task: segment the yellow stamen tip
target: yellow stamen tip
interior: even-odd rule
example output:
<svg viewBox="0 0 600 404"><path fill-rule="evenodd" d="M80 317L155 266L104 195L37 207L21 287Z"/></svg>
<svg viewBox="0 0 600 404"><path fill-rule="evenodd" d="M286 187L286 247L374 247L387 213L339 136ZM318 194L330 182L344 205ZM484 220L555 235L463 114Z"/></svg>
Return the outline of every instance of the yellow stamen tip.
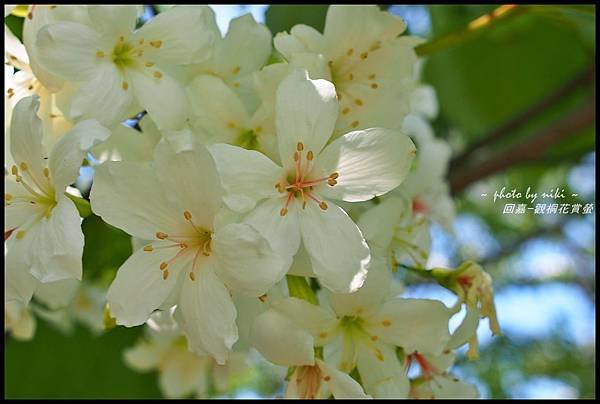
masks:
<svg viewBox="0 0 600 404"><path fill-rule="evenodd" d="M16 165L13 165L11 168L11 172L13 175L17 175L18 173L18 169Z"/></svg>
<svg viewBox="0 0 600 404"><path fill-rule="evenodd" d="M157 238L163 240L167 238L168 238L168 234L161 232L157 232L156 235Z"/></svg>
<svg viewBox="0 0 600 404"><path fill-rule="evenodd" d="M153 251L153 249L152 245L146 245L148 246L144 246L143 250L147 252L149 252Z"/></svg>
<svg viewBox="0 0 600 404"><path fill-rule="evenodd" d="M240 72L240 68L241 67L237 66L232 70L232 74L236 75L237 74Z"/></svg>
<svg viewBox="0 0 600 404"><path fill-rule="evenodd" d="M5 199L6 201L10 201L13 198L11 194L5 193Z"/></svg>
<svg viewBox="0 0 600 404"><path fill-rule="evenodd" d="M339 177L339 173L337 172L332 173L329 177L330 179L334 179L334 180L338 178Z"/></svg>
<svg viewBox="0 0 600 404"><path fill-rule="evenodd" d="M298 142L297 145L297 151L303 151L304 147L303 143L302 142Z"/></svg>
<svg viewBox="0 0 600 404"><path fill-rule="evenodd" d="M319 203L319 207L323 210L326 210L328 207L327 203L325 201L321 201L323 202Z"/></svg>
<svg viewBox="0 0 600 404"><path fill-rule="evenodd" d="M160 40L154 40L156 41L151 41L149 42L152 47L159 48L162 46L162 41Z"/></svg>
<svg viewBox="0 0 600 404"><path fill-rule="evenodd" d="M288 212L289 211L285 208L282 208L280 211L280 216L285 216Z"/></svg>
<svg viewBox="0 0 600 404"><path fill-rule="evenodd" d="M163 270L165 270L168 266L169 265L165 262L162 262L160 265L160 269Z"/></svg>
<svg viewBox="0 0 600 404"><path fill-rule="evenodd" d="M158 79L160 79L162 77L162 73L159 71L155 71L153 74L154 77Z"/></svg>
<svg viewBox="0 0 600 404"><path fill-rule="evenodd" d="M346 107L344 109L343 107L342 113L343 115L347 115L350 111L350 108Z"/></svg>
<svg viewBox="0 0 600 404"><path fill-rule="evenodd" d="M28 170L28 166L25 162L21 162L20 164L20 168L22 171L26 171Z"/></svg>
<svg viewBox="0 0 600 404"><path fill-rule="evenodd" d="M147 67L151 67L155 65L154 64L153 62L145 62L145 66Z"/></svg>
<svg viewBox="0 0 600 404"><path fill-rule="evenodd" d="M22 239L25 235L25 231L21 230L17 232L15 236L17 240L18 239Z"/></svg>
<svg viewBox="0 0 600 404"><path fill-rule="evenodd" d="M43 169L43 175L47 178L49 178L49 170L47 167Z"/></svg>
<svg viewBox="0 0 600 404"><path fill-rule="evenodd" d="M168 270L164 270L163 273L163 280L166 280L167 279L169 274Z"/></svg>
<svg viewBox="0 0 600 404"><path fill-rule="evenodd" d="M348 49L347 53L346 51L347 56L351 56L353 54L354 50L355 49L351 48L349 49Z"/></svg>
<svg viewBox="0 0 600 404"><path fill-rule="evenodd" d="M99 58L103 58L105 55L103 51L97 51L96 53L96 57Z"/></svg>
<svg viewBox="0 0 600 404"><path fill-rule="evenodd" d="M236 82L232 83L232 86L236 88L239 88L240 87L240 83L239 82Z"/></svg>
<svg viewBox="0 0 600 404"><path fill-rule="evenodd" d="M195 276L194 272L190 272L189 275L190 279L193 281L195 281Z"/></svg>
<svg viewBox="0 0 600 404"><path fill-rule="evenodd" d="M361 106L363 105L363 101L360 99L356 99L355 102L356 105Z"/></svg>
<svg viewBox="0 0 600 404"><path fill-rule="evenodd" d="M359 125L359 121L354 121L351 123L351 127L354 128L358 127Z"/></svg>
<svg viewBox="0 0 600 404"><path fill-rule="evenodd" d="M372 335L370 339L373 341L376 341L380 338L376 335Z"/></svg>
<svg viewBox="0 0 600 404"><path fill-rule="evenodd" d="M307 160L312 161L314 157L314 155L312 151L308 151L307 156Z"/></svg>
<svg viewBox="0 0 600 404"><path fill-rule="evenodd" d="M364 52L360 54L360 58L364 60L365 58L366 60L368 56L368 52Z"/></svg>
<svg viewBox="0 0 600 404"><path fill-rule="evenodd" d="M372 83L371 86L371 88L376 89L378 88L378 84L376 83Z"/></svg>
<svg viewBox="0 0 600 404"><path fill-rule="evenodd" d="M191 212L187 211L185 211L184 214L185 219L187 220L191 220L192 216Z"/></svg>
<svg viewBox="0 0 600 404"><path fill-rule="evenodd" d="M391 326L391 322L388 320L384 320L382 323L383 326L386 327L387 327Z"/></svg>
<svg viewBox="0 0 600 404"><path fill-rule="evenodd" d="M328 375L327 375L323 377L323 380L327 382L331 380L331 377Z"/></svg>
<svg viewBox="0 0 600 404"><path fill-rule="evenodd" d="M298 152L294 152L294 161L298 162L297 161L299 160L300 156Z"/></svg>
<svg viewBox="0 0 600 404"><path fill-rule="evenodd" d="M128 82L124 81L123 80L122 86L123 90L127 91L128 89Z"/></svg>

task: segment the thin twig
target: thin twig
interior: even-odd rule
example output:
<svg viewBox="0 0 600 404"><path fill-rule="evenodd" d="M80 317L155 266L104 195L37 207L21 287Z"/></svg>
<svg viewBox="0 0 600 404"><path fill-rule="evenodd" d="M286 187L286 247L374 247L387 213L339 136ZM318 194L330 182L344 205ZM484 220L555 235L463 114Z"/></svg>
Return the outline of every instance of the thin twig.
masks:
<svg viewBox="0 0 600 404"><path fill-rule="evenodd" d="M518 164L539 159L549 148L570 135L588 127L595 123L595 94L586 99L583 106L568 115L549 125L546 129L518 144L494 156L476 167L467 167L463 170L456 170L451 172L450 182L452 194L456 194L471 184L479 180Z"/></svg>
<svg viewBox="0 0 600 404"><path fill-rule="evenodd" d="M477 150L483 147L491 144L504 137L535 118L579 89L593 82L595 74L595 64L592 64L572 79L550 94L524 111L516 115L495 129L487 135L474 142L470 145L459 155L453 158L450 164L450 170L456 169L465 163L470 156Z"/></svg>

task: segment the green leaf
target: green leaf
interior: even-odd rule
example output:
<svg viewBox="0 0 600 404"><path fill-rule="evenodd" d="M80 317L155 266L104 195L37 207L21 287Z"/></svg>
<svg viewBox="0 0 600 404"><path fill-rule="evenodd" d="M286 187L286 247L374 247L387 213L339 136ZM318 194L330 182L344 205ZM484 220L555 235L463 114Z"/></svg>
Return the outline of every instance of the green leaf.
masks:
<svg viewBox="0 0 600 404"><path fill-rule="evenodd" d="M431 55L425 67L425 79L436 87L442 116L452 126L461 130L467 138L473 138L485 133L542 98L583 70L591 60L577 32L567 27L562 27L535 13L527 11L498 24L492 29L481 28L483 32L475 38ZM473 19L473 8L469 6L453 6L430 6L433 29L436 37L468 25Z"/></svg>
<svg viewBox="0 0 600 404"><path fill-rule="evenodd" d="M41 399L58 398L160 398L156 372L146 373L138 373L128 368L123 361L122 357L124 348L133 346L142 331L142 327L128 329L121 326L99 336L91 334L87 329L77 326L73 335L66 336L58 332L43 321L39 321L34 340L24 342L9 338L5 338L5 398L37 398Z"/></svg>
<svg viewBox="0 0 600 404"><path fill-rule="evenodd" d="M107 285L111 282L115 275L117 270L132 253L131 237L124 232L102 221L101 218L95 215L90 215L82 222L82 227L85 238L85 242L83 256L83 268L84 280L97 280Z"/></svg>
<svg viewBox="0 0 600 404"><path fill-rule="evenodd" d="M323 33L326 15L328 7L327 5L271 5L267 10L265 14L265 23L274 35L279 32L288 31L296 24L302 24L309 25Z"/></svg>

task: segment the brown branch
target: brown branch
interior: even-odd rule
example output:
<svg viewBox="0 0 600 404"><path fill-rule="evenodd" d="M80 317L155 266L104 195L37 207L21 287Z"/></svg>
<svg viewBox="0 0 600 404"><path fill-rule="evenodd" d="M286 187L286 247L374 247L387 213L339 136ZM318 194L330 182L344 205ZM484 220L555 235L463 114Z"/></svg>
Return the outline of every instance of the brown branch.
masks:
<svg viewBox="0 0 600 404"><path fill-rule="evenodd" d="M593 82L595 77L595 64L592 64L578 75L547 96L524 111L516 115L495 129L487 135L474 142L465 149L462 153L451 160L450 165L451 170L458 169L474 152L483 147L487 146L515 130L533 119L568 96L584 86Z"/></svg>
<svg viewBox="0 0 600 404"><path fill-rule="evenodd" d="M595 93L584 101L584 105L556 122L550 125L544 130L520 143L496 155L476 167L466 167L465 169L452 171L450 179L451 192L455 194L461 191L474 182L518 164L539 159L549 148L570 135L588 127L595 123Z"/></svg>

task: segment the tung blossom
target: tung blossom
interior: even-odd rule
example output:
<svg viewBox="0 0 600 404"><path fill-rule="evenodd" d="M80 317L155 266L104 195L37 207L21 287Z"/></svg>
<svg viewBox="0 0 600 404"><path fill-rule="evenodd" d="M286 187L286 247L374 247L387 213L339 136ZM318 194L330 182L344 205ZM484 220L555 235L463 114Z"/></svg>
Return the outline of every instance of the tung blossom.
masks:
<svg viewBox="0 0 600 404"><path fill-rule="evenodd" d="M399 36L406 30L406 25L400 18L381 10L375 5L357 6L331 5L328 10L323 34L311 27L301 24L294 26L289 33L280 33L275 36L274 43L277 50L294 66L306 68L311 73L311 77L327 79L334 83L340 103L341 112L335 128L335 136L342 135L350 130L377 127L399 128L403 118L410 110L409 96L413 79L413 67L417 60L414 48L421 40L415 37Z"/></svg>
<svg viewBox="0 0 600 404"><path fill-rule="evenodd" d="M82 271L83 234L80 225L81 221L75 204L64 194L66 189L79 176L79 169L88 149L109 136L110 132L93 120L82 121L60 139L51 150L46 150L42 143L43 135L42 124L37 115L39 104L38 96L23 98L14 108L10 132L10 147L14 164L5 171L5 238L8 251L6 256L7 266L6 282L9 286L7 294L13 293L26 303L35 289L33 277L42 282L51 282L70 278L81 279Z"/></svg>
<svg viewBox="0 0 600 404"><path fill-rule="evenodd" d="M140 106L136 112L146 108L161 128L180 126L188 116L188 110L185 93L180 83L168 74L166 67L200 62L209 57L213 35L207 26L210 22L207 8L179 6L160 14L139 29L135 31L138 9L133 6L88 6L90 25L69 21L60 21L43 26L37 34L36 47L38 60L45 69L58 77L81 84L70 103L70 115L74 120L94 117L104 124L111 125L126 117L135 100Z"/></svg>
<svg viewBox="0 0 600 404"><path fill-rule="evenodd" d="M392 190L400 184L406 175L416 152L414 145L407 136L395 131L379 128L350 132L329 144L338 114L338 107L334 86L325 80L310 80L305 72L298 70L289 75L281 84L277 92L276 120L279 154L282 166L276 164L263 154L228 145L213 145L210 149L218 165L226 193L225 201L234 210L247 213L245 220L267 237L276 250L287 256L293 256L299 249L301 240L309 256L315 273L324 286L339 293L355 291L363 284L370 258L369 250L359 229L343 210L332 201L339 200L353 202L364 201Z"/></svg>
<svg viewBox="0 0 600 404"><path fill-rule="evenodd" d="M323 347L325 361L348 374L356 368L366 392L374 397L407 397L410 384L396 353L396 347L401 347L408 352L423 352L440 355L449 340L448 322L453 312L438 301L423 299L403 299L393 297L391 293L389 272L379 264L374 264L364 286L353 294L329 294L330 308L318 306L296 298L283 299L273 302L268 310L258 316L252 330L254 345L267 359L275 363L291 366L313 365L315 360L312 347ZM296 350L289 350L288 346L296 346Z"/></svg>
<svg viewBox="0 0 600 404"><path fill-rule="evenodd" d="M91 195L92 209L106 221L136 237L152 241L136 251L120 268L107 296L111 311L118 324L132 326L143 324L154 310L178 305L175 317L188 338L190 348L199 354L212 355L220 364L224 363L231 348L239 337L235 322L236 312L229 289L251 296L261 296L285 275L284 261L273 252L267 241L248 224L229 223L221 214L223 192L213 159L204 146L193 142L170 142L163 140L156 147L152 165L128 162L107 162L97 169Z"/></svg>

